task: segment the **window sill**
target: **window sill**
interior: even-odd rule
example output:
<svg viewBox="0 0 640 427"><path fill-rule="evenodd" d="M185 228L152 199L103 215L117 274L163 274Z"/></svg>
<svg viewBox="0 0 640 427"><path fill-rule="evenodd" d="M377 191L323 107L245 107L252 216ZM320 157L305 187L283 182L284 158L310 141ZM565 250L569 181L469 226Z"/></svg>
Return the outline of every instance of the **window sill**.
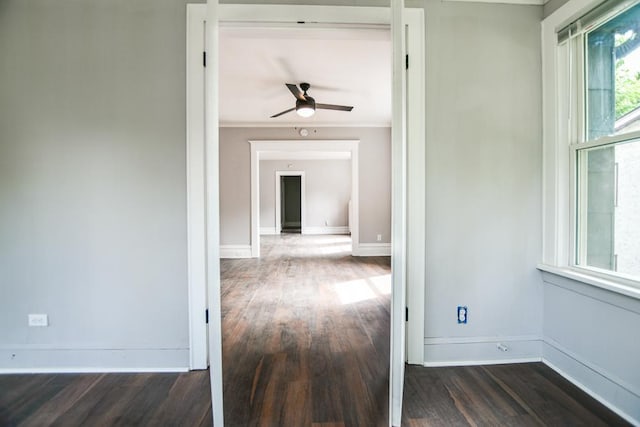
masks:
<svg viewBox="0 0 640 427"><path fill-rule="evenodd" d="M635 287L617 282L613 280L604 279L600 277L566 267L558 267L546 264L538 264L536 269L587 284L632 298L640 300L640 288Z"/></svg>

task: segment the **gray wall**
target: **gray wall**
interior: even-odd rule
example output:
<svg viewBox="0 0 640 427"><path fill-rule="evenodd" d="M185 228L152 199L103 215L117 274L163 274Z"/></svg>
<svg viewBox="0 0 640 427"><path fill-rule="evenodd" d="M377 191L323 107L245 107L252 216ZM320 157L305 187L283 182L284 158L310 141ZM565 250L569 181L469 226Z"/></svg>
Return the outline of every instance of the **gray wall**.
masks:
<svg viewBox="0 0 640 427"><path fill-rule="evenodd" d="M260 227L275 227L275 181L276 171L305 171L305 176L306 210L305 221L306 227L325 227L325 220L329 227L348 226L348 204L351 197L351 160L266 160L260 162Z"/></svg>
<svg viewBox="0 0 640 427"><path fill-rule="evenodd" d="M188 366L185 158L185 1L165 0L28 1L4 0L0 4L0 142L0 364L0 368L62 366L87 367ZM27 328L27 313L48 313L51 326L44 328Z"/></svg>
<svg viewBox="0 0 640 427"><path fill-rule="evenodd" d="M536 268L541 252L541 90L540 7L452 2L427 0L425 4L427 56L426 167L427 240L425 334L427 338L426 357L428 362L538 357L542 322L542 293L540 275ZM468 325L457 325L456 310L457 305L469 306L469 321ZM507 341L512 351L502 355L488 336ZM469 344L458 344L463 337Z"/></svg>
<svg viewBox="0 0 640 427"><path fill-rule="evenodd" d="M635 419L635 425L640 421L640 370L638 366L638 356L640 352L640 340L637 339L640 322L640 300L548 273L544 273L544 339L543 356L546 361L616 407L630 418Z"/></svg>
<svg viewBox="0 0 640 427"><path fill-rule="evenodd" d="M570 0L550 0L544 5L543 10L543 16L546 17L550 15L558 9L569 1Z"/></svg>
<svg viewBox="0 0 640 427"><path fill-rule="evenodd" d="M390 128L309 128L310 132L308 139L359 139L360 243L377 243L376 234L382 234L382 243L390 242L391 197L391 174ZM301 139L294 128L220 128L220 183L221 245L250 245L250 147L249 140L297 140Z"/></svg>

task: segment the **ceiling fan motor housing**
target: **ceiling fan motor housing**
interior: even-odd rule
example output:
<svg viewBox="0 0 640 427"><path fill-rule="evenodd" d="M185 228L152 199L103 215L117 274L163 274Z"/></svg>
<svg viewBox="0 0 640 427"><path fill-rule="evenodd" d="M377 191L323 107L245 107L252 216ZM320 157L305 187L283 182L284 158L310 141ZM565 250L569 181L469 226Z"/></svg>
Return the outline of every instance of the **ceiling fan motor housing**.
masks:
<svg viewBox="0 0 640 427"><path fill-rule="evenodd" d="M305 101L300 100L296 100L296 110L300 109L305 107L310 108L315 110L315 102L314 98L310 97L309 95L305 96Z"/></svg>
<svg viewBox="0 0 640 427"><path fill-rule="evenodd" d="M312 86L308 83L300 83L300 87L303 92L305 92L305 97L306 95L306 91Z"/></svg>

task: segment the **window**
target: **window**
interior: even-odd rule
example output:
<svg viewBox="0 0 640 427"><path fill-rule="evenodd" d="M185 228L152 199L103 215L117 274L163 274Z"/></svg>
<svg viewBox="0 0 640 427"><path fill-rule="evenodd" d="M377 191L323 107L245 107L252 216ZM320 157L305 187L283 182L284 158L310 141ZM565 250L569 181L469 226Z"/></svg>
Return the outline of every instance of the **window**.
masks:
<svg viewBox="0 0 640 427"><path fill-rule="evenodd" d="M571 221L569 245L569 265L616 277L631 279L637 283L640 278L640 2L608 0L558 33L558 53L566 56L558 72L566 71L564 106L568 118L569 169Z"/></svg>

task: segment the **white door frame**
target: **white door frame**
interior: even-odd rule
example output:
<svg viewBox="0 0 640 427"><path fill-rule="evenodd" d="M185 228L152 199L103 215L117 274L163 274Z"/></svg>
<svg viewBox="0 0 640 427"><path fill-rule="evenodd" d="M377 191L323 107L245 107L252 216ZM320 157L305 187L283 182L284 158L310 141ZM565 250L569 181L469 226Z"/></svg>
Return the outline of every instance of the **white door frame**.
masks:
<svg viewBox="0 0 640 427"><path fill-rule="evenodd" d="M406 267L406 256L413 263L424 265L426 260L418 256L426 250L414 239L414 230L407 240L406 229L415 230L420 235L420 223L425 224L425 208L423 203L412 204L411 212L407 213L407 165L406 152L417 153L425 142L424 125L424 104L425 92L414 89L424 84L424 48L411 54L411 63L423 67L419 73L419 82L411 82L413 90L409 91L406 106L409 111L408 145L405 139L405 74L403 69L405 49L423 45L424 33L423 9L404 9L404 0L391 2L391 18L388 8L274 5L219 5L217 0L208 0L207 5L187 5L192 11L187 43L188 81L206 73L205 98L205 126L207 130L204 150L206 181L205 191L206 229L200 235L206 235L206 283L194 279L189 269L190 332L191 360L207 338L194 335L199 331L193 325L201 321L201 314L192 303L203 295L207 295L210 314L209 341L213 419L216 426L223 425L222 382L222 360L219 249L219 181L218 171L219 151L218 119L219 115L218 96L218 61L217 54L219 22L249 23L290 23L294 25L300 21L333 24L391 25L394 50L393 57L393 105L392 150L394 158L392 168L392 244L393 266L390 392L390 425L400 425L402 394L402 381L404 365L404 322L399 322L404 316L405 291L417 290L411 299L421 313L411 311L408 326L410 343L417 337L421 343L424 339L424 313L424 271L417 270L416 277L423 280L409 280L409 288L405 290L407 274L411 274L411 267ZM202 21L206 21L206 44L209 48L206 72L193 65L203 60L204 38L191 31L195 25L202 29ZM192 113L197 110L198 103L188 82L187 87L187 110ZM189 249L198 230L189 214ZM190 137L198 138L187 130L188 158L198 144L189 144ZM409 192L417 174L409 176ZM412 111L422 118L412 121ZM190 130L194 123L187 117L187 125ZM426 162L424 157L417 162L424 166ZM416 25L420 25L419 31L410 31ZM190 45L200 43L200 50ZM405 40L405 23L409 29ZM417 189L425 184L417 181ZM189 209L196 208L190 202ZM195 16L201 17L199 23Z"/></svg>
<svg viewBox="0 0 640 427"><path fill-rule="evenodd" d="M300 199L301 207L301 234L305 234L305 227L306 223L305 218L306 213L305 206L306 195L305 190L305 171L276 171L275 176L275 228L276 234L280 234L282 230L281 227L281 177L286 176L299 176L301 181Z"/></svg>
<svg viewBox="0 0 640 427"><path fill-rule="evenodd" d="M404 0L391 1L392 69L392 127L391 131L392 147L392 206L391 213L392 229L391 289L390 330L389 417L391 426L401 426L401 420L406 354L406 326L405 322L406 300L406 291L407 209L407 175L406 112L407 102L405 57L406 53L406 30L404 20Z"/></svg>
<svg viewBox="0 0 640 427"><path fill-rule="evenodd" d="M262 156L270 153L269 159L274 159L273 153L281 153L283 158L292 159L298 154L300 159L312 152L315 159L322 159L322 153L327 153L327 159L336 153L349 153L351 160L351 189L352 211L354 219L351 232L352 242L352 255L358 255L359 251L359 156L358 152L359 140L251 140L251 191L251 253L254 258L260 257L260 208L259 204L260 184L259 164Z"/></svg>
<svg viewBox="0 0 640 427"><path fill-rule="evenodd" d="M204 49L206 4L187 5L187 80L186 84L187 100L187 132L186 139L187 197L188 281L190 370L205 369L209 366L208 336L206 320L207 298L206 223L207 199L205 179L205 98L204 71L202 67L202 53Z"/></svg>

